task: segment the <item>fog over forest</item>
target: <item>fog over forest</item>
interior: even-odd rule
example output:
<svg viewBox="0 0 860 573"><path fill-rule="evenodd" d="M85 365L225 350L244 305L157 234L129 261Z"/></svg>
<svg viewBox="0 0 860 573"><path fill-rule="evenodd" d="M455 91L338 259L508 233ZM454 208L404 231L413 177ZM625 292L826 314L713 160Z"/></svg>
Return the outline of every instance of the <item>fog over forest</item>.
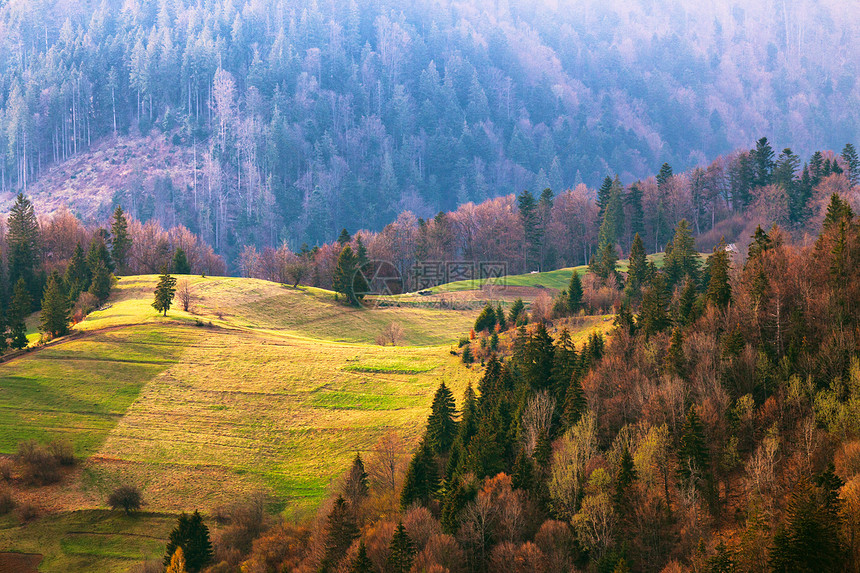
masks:
<svg viewBox="0 0 860 573"><path fill-rule="evenodd" d="M88 219L103 219L118 204L138 219L184 225L222 252L235 252L244 242L264 246L332 241L341 228L379 230L405 209L425 218L465 203L521 192L598 186L605 176L617 174L625 184L655 175L664 162L681 172L739 148L750 149L761 135L807 159L814 150L837 150L857 136L860 90L856 83L860 3L835 1L687 2L668 1L490 2L413 1L180 0L104 2L14 0L0 3L0 187L7 202L18 189L34 193L37 204L53 193L45 172L118 136L122 142L163 132L166 144L149 153L176 153L157 177L147 173L119 177L111 196L86 201L86 188L76 192L71 208Z"/></svg>

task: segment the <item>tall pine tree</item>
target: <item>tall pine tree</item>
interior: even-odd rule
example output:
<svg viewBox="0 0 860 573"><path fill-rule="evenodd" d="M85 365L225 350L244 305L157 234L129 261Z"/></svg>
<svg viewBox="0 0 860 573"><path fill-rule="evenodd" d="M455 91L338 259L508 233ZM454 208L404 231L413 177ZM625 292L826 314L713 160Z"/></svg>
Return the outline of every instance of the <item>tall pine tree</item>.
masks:
<svg viewBox="0 0 860 573"><path fill-rule="evenodd" d="M31 298L31 303L37 303L41 298L42 284L37 278L36 271L40 261L40 237L39 228L32 202L21 193L16 198L15 202L10 211L6 222L7 228L7 234L8 284L14 285L23 277ZM35 306L30 310L35 310L39 307Z"/></svg>
<svg viewBox="0 0 860 573"><path fill-rule="evenodd" d="M116 273L125 273L127 269L128 259L132 244L132 240L128 230L128 223L121 207L118 206L113 214L111 222L111 233L112 237L111 246L111 254L116 267Z"/></svg>
<svg viewBox="0 0 860 573"><path fill-rule="evenodd" d="M42 301L41 322L41 330L53 338L63 336L68 333L71 309L71 305L59 274L55 272L50 277L46 286Z"/></svg>
<svg viewBox="0 0 860 573"><path fill-rule="evenodd" d="M442 381L434 397L429 418L427 424L426 437L427 443L433 453L437 455L443 455L448 453L457 434L456 410L454 396Z"/></svg>

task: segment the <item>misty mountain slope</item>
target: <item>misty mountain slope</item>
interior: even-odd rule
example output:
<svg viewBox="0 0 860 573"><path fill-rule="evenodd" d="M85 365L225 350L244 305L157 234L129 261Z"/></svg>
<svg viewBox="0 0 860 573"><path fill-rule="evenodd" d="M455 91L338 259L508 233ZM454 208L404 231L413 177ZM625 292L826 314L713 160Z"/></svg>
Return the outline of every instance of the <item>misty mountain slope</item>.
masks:
<svg viewBox="0 0 860 573"><path fill-rule="evenodd" d="M301 2L286 0L87 3L13 0L0 8L0 185L3 191L30 190L51 165L80 154L109 136L164 131L177 146L197 148L194 185L171 180L172 192L117 199L133 214L181 221L224 253L242 243L319 242L333 238L341 227L379 229L406 208L422 216L526 188L562 190L582 182L595 187L605 175L618 172L626 182L654 174L664 161L681 170L738 147L748 148L761 135L806 157L813 149L838 149L857 134L860 93L856 79L858 4L827 1L719 3L702 7L689 2L392 2Z"/></svg>

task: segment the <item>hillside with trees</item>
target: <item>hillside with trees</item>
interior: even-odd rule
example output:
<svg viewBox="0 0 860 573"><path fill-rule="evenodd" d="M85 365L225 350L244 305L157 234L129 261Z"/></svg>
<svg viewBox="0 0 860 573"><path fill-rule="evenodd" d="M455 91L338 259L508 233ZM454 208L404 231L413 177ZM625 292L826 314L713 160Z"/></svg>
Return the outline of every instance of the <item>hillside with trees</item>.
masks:
<svg viewBox="0 0 860 573"><path fill-rule="evenodd" d="M250 570L339 571L541 572L573 571L830 572L857 571L860 555L858 521L860 469L858 310L860 279L858 217L836 194L828 205L821 233L810 244L798 244L779 228L757 229L746 252L733 254L719 244L704 265L695 253L686 221L676 228L662 270L647 262L637 235L628 273L604 279L624 285L623 302L608 340L595 334L583 345L574 344L565 325L580 316L576 274L567 293L560 294L552 314L530 321L518 314L483 312L461 351L464 363L481 360L482 379L458 400L443 381L437 389L422 438L397 481L399 507L390 506L390 481L368 470L359 454L312 526L277 525L261 536L246 556L231 562L228 546L216 547L228 569L234 563Z"/></svg>
<svg viewBox="0 0 860 573"><path fill-rule="evenodd" d="M98 186L99 202L81 214L84 218L105 217L118 205L143 222L153 219L164 227L185 226L233 262L243 244L274 247L286 240L292 249L333 240L342 228L380 230L405 210L425 219L462 205L521 192L599 187L605 176L618 174L625 186L654 174L667 162L678 174L738 148L748 149L762 134L792 144L795 153L808 158L818 148L838 150L857 133L860 90L855 80L858 4L829 1L718 3L592 1L575 4L522 1L484 2L296 1L110 2L92 5L75 2L11 0L0 5L0 191L35 191L47 203L60 187L72 186L71 198L89 193L90 164L99 161L121 173ZM92 152L87 161L52 177L51 170ZM130 174L121 171L125 161L137 166Z"/></svg>

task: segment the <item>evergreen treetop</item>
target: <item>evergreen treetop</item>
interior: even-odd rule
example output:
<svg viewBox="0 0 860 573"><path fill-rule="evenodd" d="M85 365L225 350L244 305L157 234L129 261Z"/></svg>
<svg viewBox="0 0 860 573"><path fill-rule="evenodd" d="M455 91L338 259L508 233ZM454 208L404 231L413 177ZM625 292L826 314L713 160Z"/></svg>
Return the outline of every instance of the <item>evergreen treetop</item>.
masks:
<svg viewBox="0 0 860 573"><path fill-rule="evenodd" d="M158 312L162 312L165 317L172 304L175 294L176 278L171 276L165 269L160 276L155 292L155 299L152 305Z"/></svg>
<svg viewBox="0 0 860 573"><path fill-rule="evenodd" d="M171 560L177 549L182 548L186 563L186 569L188 573L197 573L212 561L213 551L208 528L205 524L199 512L195 511L191 516L183 512L178 518L176 525L170 534L164 559L165 566L169 566Z"/></svg>

